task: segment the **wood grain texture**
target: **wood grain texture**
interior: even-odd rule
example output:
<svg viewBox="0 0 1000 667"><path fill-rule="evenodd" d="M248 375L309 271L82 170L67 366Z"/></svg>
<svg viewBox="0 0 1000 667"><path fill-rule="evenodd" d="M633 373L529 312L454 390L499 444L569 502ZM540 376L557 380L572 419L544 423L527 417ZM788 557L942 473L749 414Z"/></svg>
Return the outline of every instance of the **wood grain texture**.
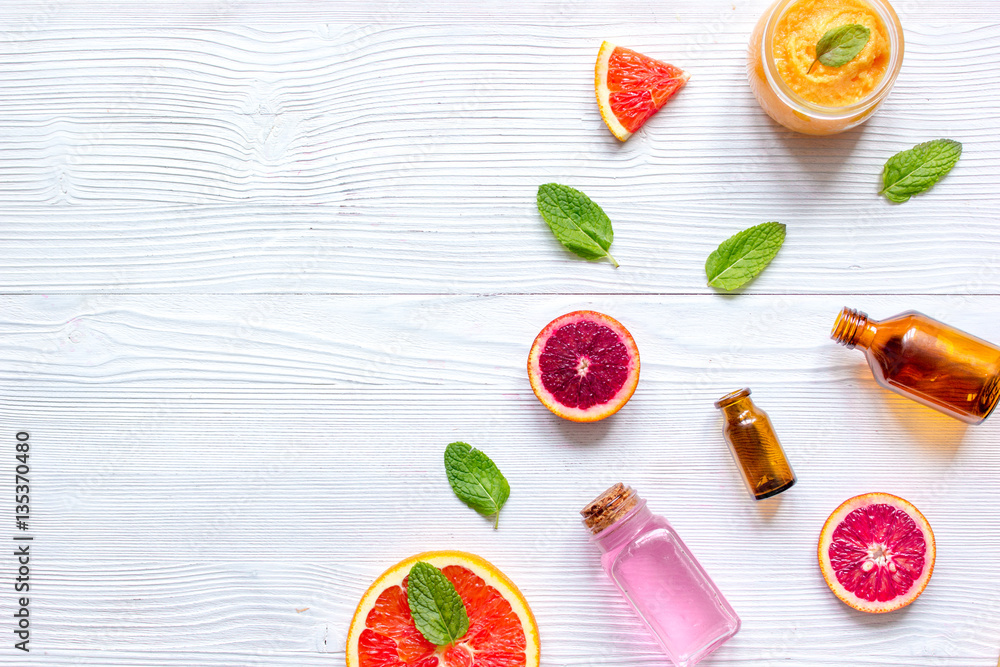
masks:
<svg viewBox="0 0 1000 667"><path fill-rule="evenodd" d="M4 7L0 80L0 469L13 463L13 433L31 432L33 566L31 655L0 642L0 666L341 666L348 622L363 591L386 566L423 549L456 548L480 553L519 584L541 624L543 667L651 667L665 660L603 574L576 511L614 481L628 481L677 528L743 618L742 632L701 665L752 667L992 667L1000 646L1000 463L996 422L969 428L876 387L861 355L827 339L834 317L845 304L882 317L913 307L991 341L1000 341L999 195L1000 16L994 0L894 1L906 29L906 64L886 105L861 129L826 140L796 136L769 122L749 92L744 73L746 39L766 1L615 3L581 0L486 2L120 2L60 0ZM815 541L825 516L847 496L874 490L898 493L921 507L937 533L938 561L933 580L917 604L884 618L857 614L831 596L815 564ZM605 311L629 326L642 354L642 377L635 397L612 419L583 426L554 418L533 397L523 370L530 340L555 316L580 307ZM644 130L622 145L606 131L593 102L592 63L605 38L688 68L693 80ZM794 490L762 504L749 500L723 440L714 399L742 385L769 412L800 480ZM534 210L534 189L552 180L580 187L602 205L614 221L619 269L575 259L557 244ZM742 295L717 295L704 285L703 259L730 234L767 219L788 223L788 241L776 260ZM963 141L966 150L957 168L929 193L894 207L875 195L883 162L896 151L942 135ZM490 453L512 483L498 531L451 495L442 467L443 446L461 438ZM0 635L11 639L13 594L0 592ZM13 533L13 504L0 498L4 540Z"/></svg>
<svg viewBox="0 0 1000 667"><path fill-rule="evenodd" d="M633 22L639 24L668 23L686 19L705 20L734 16L751 22L770 3L758 0L688 3L682 2L628 3L593 0L452 0L437 3L394 0L339 0L334 4L319 4L305 0L284 0L279 4L257 3L246 0L151 0L141 3L121 3L114 0L95 0L91 2L23 3L10 6L4 16L11 34L65 26L92 25L114 27L125 23L144 26L215 25L221 22L234 23L239 21L314 26L319 22L380 23L384 22L466 24L496 23L553 26L569 23L612 25ZM899 14L913 21L939 26L958 23L980 23L996 15L996 5L990 0L964 0L950 4L946 15L939 12L941 6L930 0L897 0L892 4Z"/></svg>
<svg viewBox="0 0 1000 667"><path fill-rule="evenodd" d="M745 42L758 10L731 10L722 2L713 18L673 8L670 21L564 26L555 16L538 25L373 22L314 26L239 25L222 19L198 28L66 28L60 22L25 35L12 33L7 66L0 70L0 144L6 172L0 184L0 251L6 259L0 290L22 292L132 291L377 293L382 292L519 292L706 293L703 260L718 243L742 228L771 219L789 224L788 240L774 267L747 289L765 293L1000 293L1000 238L995 223L995 184L1000 177L994 110L1000 103L1000 27L993 21L944 30L906 15L907 61L888 102L865 127L823 140L782 131L760 111L745 80ZM692 72L692 81L638 136L621 145L606 131L595 106L591 70L602 37L678 62ZM535 189L552 180L583 188L614 220L619 269L581 261L558 246L534 209ZM957 168L933 190L902 206L876 196L882 164L897 151L941 135L964 141L966 150Z"/></svg>
<svg viewBox="0 0 1000 667"><path fill-rule="evenodd" d="M753 297L389 296L327 297L99 295L87 298L21 296L0 298L0 357L5 358L0 419L8 432L31 431L40 588L34 600L45 664L107 652L106 664L307 664L318 654L338 663L353 606L377 573L405 555L439 547L472 550L495 562L519 584L540 620L545 665L660 665L657 650L602 573L576 511L612 482L625 479L674 524L739 612L745 627L708 665L830 664L990 665L1000 624L1000 576L994 567L1000 536L996 422L970 428L875 387L860 354L838 346L826 337L842 297ZM847 496L876 489L899 493L920 507L935 528L939 554L932 585L909 611L883 618L853 613L829 594L815 564L815 541L825 516ZM552 316L580 306L608 310L636 337L644 365L638 391L622 413L598 424L572 424L552 416L533 398L523 364L532 337ZM751 385L758 404L770 413L801 481L795 489L765 504L749 501L722 438L714 398L740 385ZM442 469L443 445L459 438L485 449L509 477L513 491L496 530L452 496ZM974 308L947 297L867 297L852 304L881 315L914 306L987 338L1000 339L994 317L1000 298L974 297ZM12 522L10 505L0 504L0 521Z"/></svg>

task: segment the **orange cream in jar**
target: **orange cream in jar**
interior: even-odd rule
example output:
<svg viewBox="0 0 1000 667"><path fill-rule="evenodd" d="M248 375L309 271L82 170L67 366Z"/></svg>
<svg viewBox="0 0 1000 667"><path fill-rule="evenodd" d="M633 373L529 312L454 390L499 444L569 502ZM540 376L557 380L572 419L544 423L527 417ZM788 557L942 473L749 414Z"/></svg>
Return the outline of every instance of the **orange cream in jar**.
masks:
<svg viewBox="0 0 1000 667"><path fill-rule="evenodd" d="M761 106L774 120L790 129L807 134L827 135L845 131L863 122L874 113L888 95L901 67L904 50L902 28L888 0L777 0L762 16L751 37L748 59L748 74L752 90ZM868 42L853 59L839 67L830 67L816 61L816 48L818 40L831 29L853 24L862 25L870 30Z"/></svg>
<svg viewBox="0 0 1000 667"><path fill-rule="evenodd" d="M793 91L808 101L824 106L841 107L860 101L874 90L885 74L889 60L889 39L886 26L868 3L861 0L800 0L788 9L776 26L773 41L773 57L779 75ZM816 44L827 31L850 24L862 25L870 30L869 40L860 53L850 61L839 67L829 67L816 61Z"/></svg>

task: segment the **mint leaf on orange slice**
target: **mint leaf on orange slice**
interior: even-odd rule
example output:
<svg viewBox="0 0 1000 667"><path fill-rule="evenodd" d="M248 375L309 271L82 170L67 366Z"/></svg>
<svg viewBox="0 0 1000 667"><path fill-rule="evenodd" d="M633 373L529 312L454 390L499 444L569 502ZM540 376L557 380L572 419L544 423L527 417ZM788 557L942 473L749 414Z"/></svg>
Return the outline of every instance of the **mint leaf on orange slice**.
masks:
<svg viewBox="0 0 1000 667"><path fill-rule="evenodd" d="M882 177L883 187L880 193L894 203L905 203L912 195L921 193L929 189L948 173L956 164L962 154L962 143L949 139L938 139L918 144L913 148L896 154L887 161L884 167Z"/></svg>
<svg viewBox="0 0 1000 667"><path fill-rule="evenodd" d="M589 260L595 260L607 257L616 268L620 265L611 255L608 250L613 240L613 233L611 221L601 208L582 192L573 188L555 183L549 183L539 186L536 199L538 209L543 219L563 246L579 256Z"/></svg>
<svg viewBox="0 0 1000 667"><path fill-rule="evenodd" d="M412 567L409 573L406 592L411 615L417 628L426 640L438 646L444 646L454 643L466 634L469 628L469 619L465 606L454 585L437 567L419 560Z"/></svg>
<svg viewBox="0 0 1000 667"><path fill-rule="evenodd" d="M729 291L741 287L760 274L776 255L785 240L786 225L776 222L767 222L742 231L721 243L717 249L710 254L706 261L705 269L709 286Z"/></svg>
<svg viewBox="0 0 1000 667"><path fill-rule="evenodd" d="M483 515L495 517L494 528L498 527L499 512L508 499L510 492L509 484L494 462L483 452L463 442L453 442L447 446L444 456L445 468L450 485L458 498Z"/></svg>
<svg viewBox="0 0 1000 667"><path fill-rule="evenodd" d="M491 563L474 554L451 549L416 554L395 564L378 577L363 594L351 618L346 640L346 667L422 667L469 666L474 662L482 667L540 667L540 641L537 623L527 601L512 581ZM470 627L454 644L442 647L425 640L415 618L423 619L425 614L422 602L416 612L411 612L410 599L426 588L419 573L411 576L411 572L419 562L434 566L454 588L463 603ZM441 613L433 606L425 612L440 623ZM463 630L459 624L448 636L456 635ZM435 577L441 589L447 589L444 582ZM419 529L419 521L412 527ZM455 612L461 614L456 605Z"/></svg>

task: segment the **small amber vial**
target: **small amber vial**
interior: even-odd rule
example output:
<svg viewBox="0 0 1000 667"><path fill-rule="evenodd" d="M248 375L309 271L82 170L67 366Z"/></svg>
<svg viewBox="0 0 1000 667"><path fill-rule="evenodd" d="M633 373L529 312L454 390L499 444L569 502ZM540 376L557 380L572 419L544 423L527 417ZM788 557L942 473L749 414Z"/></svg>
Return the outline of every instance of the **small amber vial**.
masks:
<svg viewBox="0 0 1000 667"><path fill-rule="evenodd" d="M980 423L992 412L1000 398L1000 347L996 346L915 311L908 311L882 321L871 320L865 313L844 307L833 326L831 338L851 349L858 347L864 352L875 379L882 386L970 424Z"/></svg>
<svg viewBox="0 0 1000 667"><path fill-rule="evenodd" d="M715 402L715 407L723 411L725 422L723 430L724 436L739 466L748 489L755 499L759 500L776 495L792 487L797 481L774 430L767 413L757 407L750 398L751 389L745 388L726 395Z"/></svg>

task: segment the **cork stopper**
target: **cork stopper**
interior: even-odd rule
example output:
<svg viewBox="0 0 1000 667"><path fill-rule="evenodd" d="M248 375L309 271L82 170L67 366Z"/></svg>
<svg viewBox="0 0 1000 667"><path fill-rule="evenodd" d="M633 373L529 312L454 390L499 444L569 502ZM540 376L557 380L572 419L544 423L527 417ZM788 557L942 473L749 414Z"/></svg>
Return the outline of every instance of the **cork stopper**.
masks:
<svg viewBox="0 0 1000 667"><path fill-rule="evenodd" d="M635 491L621 483L616 483L579 512L584 518L584 523L591 532L595 535L610 527L638 505L639 499Z"/></svg>

